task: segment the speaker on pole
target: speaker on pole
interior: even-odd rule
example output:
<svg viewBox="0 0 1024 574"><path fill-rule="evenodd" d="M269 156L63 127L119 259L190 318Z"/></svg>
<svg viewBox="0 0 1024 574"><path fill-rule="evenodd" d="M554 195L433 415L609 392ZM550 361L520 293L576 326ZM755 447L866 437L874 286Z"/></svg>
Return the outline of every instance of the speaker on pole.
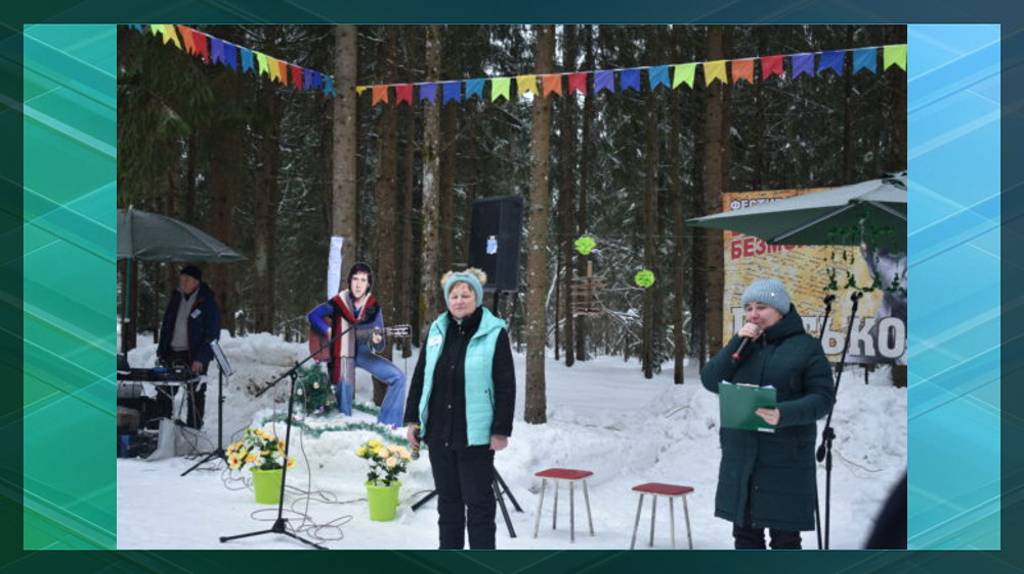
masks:
<svg viewBox="0 0 1024 574"><path fill-rule="evenodd" d="M519 284L519 262L523 207L523 199L519 196L504 196L479 199L472 203L470 243L468 262L470 266L481 269L489 276L485 289L503 291L517 291Z"/></svg>

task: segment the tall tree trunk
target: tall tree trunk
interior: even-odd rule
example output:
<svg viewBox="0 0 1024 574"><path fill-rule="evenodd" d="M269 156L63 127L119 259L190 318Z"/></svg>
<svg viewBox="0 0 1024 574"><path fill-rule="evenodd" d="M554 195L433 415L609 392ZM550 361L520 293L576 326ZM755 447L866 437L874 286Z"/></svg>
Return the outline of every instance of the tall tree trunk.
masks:
<svg viewBox="0 0 1024 574"><path fill-rule="evenodd" d="M684 161L681 144L683 120L680 94L679 90L672 90L669 101L670 132L668 142L666 163L669 167L674 231L673 254L674 285L673 312L674 371L673 376L675 384L684 384L684 365L687 349L684 330L686 265L685 223L682 173ZM684 61L681 48L684 44L683 27L675 25L672 31L672 45L675 46L674 54L676 61Z"/></svg>
<svg viewBox="0 0 1024 574"><path fill-rule="evenodd" d="M721 211L721 196L724 191L728 172L726 158L728 144L724 102L727 85L717 82L709 88L706 103L704 177L704 211L710 215ZM723 264L723 232L718 230L705 230L705 255L704 266L707 271L706 295L707 299L706 333L708 348L714 353L722 346L724 273ZM709 31L707 59L711 61L724 59L724 31L722 26L713 26Z"/></svg>
<svg viewBox="0 0 1024 574"><path fill-rule="evenodd" d="M347 268L355 261L356 247L359 238L356 223L357 187L357 99L355 88L357 81L357 27L351 25L335 26L334 32L335 40L334 52L336 96L333 103L334 127L332 150L333 175L332 180L332 235L344 237L342 267Z"/></svg>
<svg viewBox="0 0 1024 574"><path fill-rule="evenodd" d="M396 292L394 280L396 273L396 224L398 187L397 182L398 155L397 144L397 111L392 105L385 105L379 121L380 143L380 166L375 188L378 211L375 245L377 250L374 283L373 288L386 321L394 322L396 318ZM397 27L387 26L382 48L385 72L384 80L390 82L396 80L395 61L395 50L397 42ZM379 407L387 392L387 385L374 377L373 400ZM381 355L390 360L392 356L392 345L388 344Z"/></svg>
<svg viewBox="0 0 1024 574"><path fill-rule="evenodd" d="M592 174L592 168L590 148L590 142L595 112L593 102L594 94L587 94L584 100L583 109L583 122L581 136L580 177L577 196L578 204L576 222L576 235L580 236L588 231L588 189L591 184ZM586 316L579 316L575 323L576 347L575 358L582 361L587 359L586 346L587 331ZM593 37L593 26L587 25L582 28L586 46L586 50L583 69L590 70L595 68ZM578 257L577 262L577 275L586 276L586 257Z"/></svg>
<svg viewBox="0 0 1024 574"><path fill-rule="evenodd" d="M453 264L453 241L455 216L454 209L454 186L456 170L456 151L458 147L455 142L458 137L459 123L458 113L460 109L458 104L451 103L442 106L441 114L440 165L440 173L438 193L438 228L439 232L438 255L438 267L441 273L451 269Z"/></svg>
<svg viewBox="0 0 1024 574"><path fill-rule="evenodd" d="M853 183L853 153L852 122L853 118L852 99L852 55L850 59L844 58L844 72L843 76L844 88L843 113L843 129L842 142L843 148L841 181L834 181L832 185L844 185ZM854 26L846 26L846 46L853 46Z"/></svg>
<svg viewBox="0 0 1024 574"><path fill-rule="evenodd" d="M576 342L572 310L573 242L576 230L576 223L574 215L576 210L576 125L575 116L577 111L576 96L566 93L560 103L560 133L559 221L557 243L561 252L564 311L564 346L566 366L571 367L575 361L575 350ZM564 71L575 71L578 52L577 30L575 26L567 25L563 27L563 47L562 66Z"/></svg>
<svg viewBox="0 0 1024 574"><path fill-rule="evenodd" d="M276 263L275 258L276 214L280 198L279 178L280 160L280 99L274 86L266 86L261 95L260 136L258 147L260 166L255 201L255 213L253 234L254 244L255 321L254 328L256 332L274 333L275 301L274 283Z"/></svg>
<svg viewBox="0 0 1024 574"><path fill-rule="evenodd" d="M410 104L402 113L403 121L407 127L407 137L404 162L404 179L401 197L402 230L401 241L401 258L397 270L397 290L400 294L399 301L399 315L403 323L419 327L414 319L412 302L417 300L416 294L418 290L414 288L413 273L414 254L413 239L413 223L410 217L413 212L413 201L415 177L415 160L414 156L416 127L415 115ZM411 356L411 342L408 338L403 345L402 356L406 358ZM413 340L418 340L418 330L413 336Z"/></svg>
<svg viewBox="0 0 1024 574"><path fill-rule="evenodd" d="M545 341L546 337L545 297L548 288L547 249L550 201L549 182L549 148L551 104L549 99L542 95L535 98L533 104L531 135L531 174L527 277L527 336L526 390L524 420L533 424L546 423ZM553 66L554 38L554 26L537 27L536 61L535 74L551 73Z"/></svg>
<svg viewBox="0 0 1024 574"><path fill-rule="evenodd" d="M649 90L646 97L645 108L645 180L643 198L643 251L644 267L654 272L656 279L655 284L645 289L643 293L642 337L641 346L641 363L644 377L649 379L653 377L655 366L655 327L657 310L655 305L656 293L661 288L658 280L659 270L657 263L658 211L658 187L659 149L658 126L659 122L658 98L654 91ZM656 29L650 27L647 32L648 55L657 50Z"/></svg>
<svg viewBox="0 0 1024 574"><path fill-rule="evenodd" d="M422 304L420 313L421 333L425 335L430 323L440 308L441 299L438 283L440 276L437 248L439 244L438 217L438 206L440 159L440 103L429 103L424 105L424 138L422 150L423 172L422 216L423 224L423 252L421 283ZM441 44L441 26L428 26L426 30L426 78L437 79L440 70Z"/></svg>

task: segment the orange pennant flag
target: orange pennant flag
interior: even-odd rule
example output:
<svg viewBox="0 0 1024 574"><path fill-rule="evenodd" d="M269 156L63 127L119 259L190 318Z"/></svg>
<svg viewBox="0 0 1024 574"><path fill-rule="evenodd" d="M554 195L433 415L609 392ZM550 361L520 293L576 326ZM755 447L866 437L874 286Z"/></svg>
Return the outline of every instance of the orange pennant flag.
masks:
<svg viewBox="0 0 1024 574"><path fill-rule="evenodd" d="M742 79L752 84L754 83L754 59L744 59L742 60L734 60L732 63L732 67L733 83L737 83Z"/></svg>
<svg viewBox="0 0 1024 574"><path fill-rule="evenodd" d="M374 85L372 88L372 98L371 105L376 105L379 103L388 103L388 85Z"/></svg>
<svg viewBox="0 0 1024 574"><path fill-rule="evenodd" d="M278 60L277 62L279 69L279 78L282 85L288 85L288 64L282 60Z"/></svg>
<svg viewBox="0 0 1024 574"><path fill-rule="evenodd" d="M562 96L562 74L549 74L542 76L543 80L543 95L547 96L550 92Z"/></svg>

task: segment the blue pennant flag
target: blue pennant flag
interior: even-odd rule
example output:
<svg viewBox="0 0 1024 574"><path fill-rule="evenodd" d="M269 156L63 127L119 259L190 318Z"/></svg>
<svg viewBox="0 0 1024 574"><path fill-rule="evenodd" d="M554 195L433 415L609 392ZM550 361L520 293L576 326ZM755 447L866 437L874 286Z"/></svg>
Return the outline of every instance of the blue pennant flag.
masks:
<svg viewBox="0 0 1024 574"><path fill-rule="evenodd" d="M334 96L336 95L333 78L332 76L326 75L324 78L324 85L323 89L324 93Z"/></svg>
<svg viewBox="0 0 1024 574"><path fill-rule="evenodd" d="M873 74L877 74L877 48L862 48L853 51L853 62L852 73L856 74L861 69L867 69Z"/></svg>
<svg viewBox="0 0 1024 574"><path fill-rule="evenodd" d="M816 75L821 76L825 70L831 69L839 76L843 75L843 68L846 51L843 50L839 51L833 51L823 52L820 57Z"/></svg>
<svg viewBox="0 0 1024 574"><path fill-rule="evenodd" d="M233 70L237 70L238 64L238 46L235 45L228 42L224 42L223 51L223 57L227 65Z"/></svg>
<svg viewBox="0 0 1024 574"><path fill-rule="evenodd" d="M669 77L669 65L653 66L648 70L649 86L652 91L659 85L670 86Z"/></svg>
<svg viewBox="0 0 1024 574"><path fill-rule="evenodd" d="M145 25L139 24L129 24L128 27L139 32L145 32Z"/></svg>
<svg viewBox="0 0 1024 574"><path fill-rule="evenodd" d="M427 83L419 86L419 101L427 101L432 103L436 101L437 91L437 83Z"/></svg>
<svg viewBox="0 0 1024 574"><path fill-rule="evenodd" d="M450 81L448 82L443 82L443 91L442 104L445 104L451 101L457 102L461 101L461 81Z"/></svg>
<svg viewBox="0 0 1024 574"><path fill-rule="evenodd" d="M475 95L482 99L483 99L483 90L486 79L484 78L477 79L465 80L465 98L468 100Z"/></svg>
<svg viewBox="0 0 1024 574"><path fill-rule="evenodd" d="M242 71L244 72L253 71L253 56L252 51L248 49L243 47L239 47L241 58Z"/></svg>
<svg viewBox="0 0 1024 574"><path fill-rule="evenodd" d="M224 62L224 42L220 39L210 35L210 59L211 63Z"/></svg>
<svg viewBox="0 0 1024 574"><path fill-rule="evenodd" d="M629 89L633 89L638 92L641 91L640 82L640 69L636 68L622 70L620 74L620 88L623 92Z"/></svg>

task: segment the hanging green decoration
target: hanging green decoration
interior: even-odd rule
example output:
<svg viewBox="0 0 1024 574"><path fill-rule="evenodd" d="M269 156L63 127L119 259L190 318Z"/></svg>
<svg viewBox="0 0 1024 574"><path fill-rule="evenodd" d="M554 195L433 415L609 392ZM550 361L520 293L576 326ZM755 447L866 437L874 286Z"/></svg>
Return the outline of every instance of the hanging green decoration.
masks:
<svg viewBox="0 0 1024 574"><path fill-rule="evenodd" d="M585 235L577 239L574 244L577 252L584 256L589 255L596 246L596 242L591 236Z"/></svg>
<svg viewBox="0 0 1024 574"><path fill-rule="evenodd" d="M634 279L636 285L644 289L651 287L655 282L655 274L651 270L643 269L635 274Z"/></svg>

